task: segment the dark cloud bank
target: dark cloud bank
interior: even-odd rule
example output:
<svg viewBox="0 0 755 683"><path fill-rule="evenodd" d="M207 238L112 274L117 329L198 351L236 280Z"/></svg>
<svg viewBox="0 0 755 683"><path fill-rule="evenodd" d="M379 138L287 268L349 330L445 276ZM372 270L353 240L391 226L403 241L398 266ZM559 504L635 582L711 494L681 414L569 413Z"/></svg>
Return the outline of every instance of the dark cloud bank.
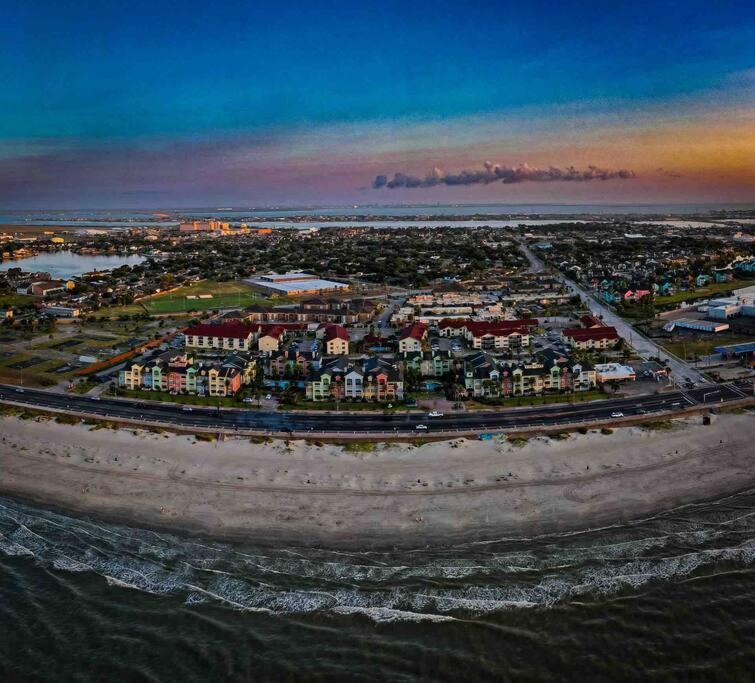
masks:
<svg viewBox="0 0 755 683"><path fill-rule="evenodd" d="M464 186L497 182L508 184L527 182L573 181L580 182L596 180L629 179L636 177L634 171L622 169L618 170L604 169L591 165L581 170L572 166L562 169L554 167L539 168L524 164L514 167L486 162L480 170L464 170L457 173L446 173L437 168L423 178L402 173L395 173L392 179L385 175L377 175L373 182L373 188L410 188L431 187L443 185L450 186Z"/></svg>

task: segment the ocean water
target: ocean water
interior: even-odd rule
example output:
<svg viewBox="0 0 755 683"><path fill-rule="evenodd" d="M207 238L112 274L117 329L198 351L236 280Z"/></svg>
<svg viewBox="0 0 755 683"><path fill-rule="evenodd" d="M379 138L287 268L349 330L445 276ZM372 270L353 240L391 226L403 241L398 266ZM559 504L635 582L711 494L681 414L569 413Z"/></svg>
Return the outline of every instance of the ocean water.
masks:
<svg viewBox="0 0 755 683"><path fill-rule="evenodd" d="M755 490L711 502L687 506L633 523L579 533L395 552L339 552L313 548L233 545L75 519L0 498L0 680L216 681L225 680L547 681L752 680L755 657Z"/></svg>
<svg viewBox="0 0 755 683"><path fill-rule="evenodd" d="M71 251L57 251L55 252L44 252L37 255L20 260L9 260L0 262L0 272L15 268L33 272L49 272L53 278L65 278L77 276L87 272L99 270L109 270L125 265L133 266L142 263L147 259L143 256L131 254L115 255L106 254L102 255L79 254Z"/></svg>
<svg viewBox="0 0 755 683"><path fill-rule="evenodd" d="M674 204L493 204L353 205L349 206L272 208L251 206L179 208L166 208L150 210L117 209L101 210L0 210L0 224L60 225L82 227L111 227L127 225L171 225L179 218L215 218L229 220L256 219L255 222L267 219L283 219L298 216L346 217L456 216L497 215L509 214L515 216L583 215L592 216L619 214L635 217L700 214L710 214L724 210L755 211L755 203L737 204L702 203Z"/></svg>

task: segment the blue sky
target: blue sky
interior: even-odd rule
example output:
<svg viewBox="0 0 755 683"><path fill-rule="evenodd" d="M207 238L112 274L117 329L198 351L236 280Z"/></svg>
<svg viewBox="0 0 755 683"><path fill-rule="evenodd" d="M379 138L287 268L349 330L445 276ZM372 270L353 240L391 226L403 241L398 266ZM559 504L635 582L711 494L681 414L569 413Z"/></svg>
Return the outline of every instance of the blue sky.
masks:
<svg viewBox="0 0 755 683"><path fill-rule="evenodd" d="M363 200L373 172L383 161L400 165L383 169L388 173L417 170L436 161L467 163L449 132L479 120L518 121L517 135L494 134L488 145L500 155L515 147L517 159L493 159L502 163L528 162L526 120L535 130L544 125L557 137L592 118L631 119L655 111L656 130L688 110L704 124L712 116L718 129L740 123L741 111L750 108L755 64L755 11L751 2L524 3L269 2L51 2L3 0L0 43L0 205L39 205L62 199L105 205L119 202L119 193L141 187L159 199L200 204L218 199L264 202L312 200L321 194L322 202ZM234 158L225 191L194 176L184 185L176 174L179 160L190 164L193 150L220 175L230 150L247 149L250 173L237 173L241 159ZM395 130L402 139L413 140L412 130L421 125L436 126L436 144L427 132L420 145L408 144L406 156L370 136L373 131ZM348 186L337 185L338 173L313 181L308 170L315 163L359 175L361 159L364 177ZM100 149L108 153L108 183L92 186L85 170ZM277 172L275 190L251 177L261 157ZM41 165L72 171L66 183L56 184ZM361 151L353 145L340 148L338 131L364 141ZM575 162L555 147L550 164L561 167ZM158 166L145 173L138 167L146 154ZM330 141L326 151L311 143L321 134ZM287 190L279 184L286 176L295 180ZM574 111L585 111L583 121L574 123ZM495 200L501 188L487 189ZM474 144L486 147L482 133ZM527 192L547 192L533 185ZM460 201L458 191L448 201Z"/></svg>

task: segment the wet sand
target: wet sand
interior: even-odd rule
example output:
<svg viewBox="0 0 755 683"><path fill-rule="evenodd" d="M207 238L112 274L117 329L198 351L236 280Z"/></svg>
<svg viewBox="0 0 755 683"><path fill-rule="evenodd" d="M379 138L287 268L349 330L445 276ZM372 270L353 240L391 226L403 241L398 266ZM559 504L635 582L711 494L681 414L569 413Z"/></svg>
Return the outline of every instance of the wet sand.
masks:
<svg viewBox="0 0 755 683"><path fill-rule="evenodd" d="M63 511L136 526L166 529L222 539L357 548L436 545L583 529L627 521L680 505L732 493L755 486L755 420L752 413L718 415L711 426L702 426L700 417L676 421L673 428L651 431L629 426L606 436L597 431L561 439L538 437L523 444L459 439L423 445L379 444L364 452L347 451L336 445L319 446L302 441L257 443L244 439L207 443L186 435L161 434L129 429L110 430L7 417L0 419L0 494Z"/></svg>

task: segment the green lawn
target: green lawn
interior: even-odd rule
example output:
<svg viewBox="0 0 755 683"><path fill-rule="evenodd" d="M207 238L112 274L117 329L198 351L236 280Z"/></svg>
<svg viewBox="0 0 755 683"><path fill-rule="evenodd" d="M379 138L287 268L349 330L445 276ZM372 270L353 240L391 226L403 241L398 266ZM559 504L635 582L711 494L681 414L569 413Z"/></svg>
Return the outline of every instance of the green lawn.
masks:
<svg viewBox="0 0 755 683"><path fill-rule="evenodd" d="M243 390L237 397L216 397L189 395L172 395L168 392L164 392L137 390L131 390L119 389L117 395L121 397L131 398L146 401L169 402L174 403L212 407L229 407L249 409L257 409L257 403L245 404L241 399L244 394Z"/></svg>
<svg viewBox="0 0 755 683"><path fill-rule="evenodd" d="M72 372L59 374L46 371L55 368L65 363L65 361L53 358L43 360L27 368L20 369L9 367L11 364L28 359L34 356L44 354L30 354L20 353L0 360L0 382L4 383L43 387L51 386L71 376Z"/></svg>
<svg viewBox="0 0 755 683"><path fill-rule="evenodd" d="M0 308L5 308L10 307L21 306L32 303L37 300L37 297L20 294L4 294L0 296Z"/></svg>
<svg viewBox="0 0 755 683"><path fill-rule="evenodd" d="M205 280L165 294L157 294L130 305L103 309L100 314L108 316L131 315L146 313L156 314L200 312L222 308L243 308L253 303L264 304L287 303L287 299L283 297L267 298L247 285L240 281L221 282L212 280ZM197 298L209 294L213 298Z"/></svg>
<svg viewBox="0 0 755 683"><path fill-rule="evenodd" d="M660 340L663 346L669 351L680 358L685 359L693 359L697 357L712 354L715 347L733 344L755 341L752 337L728 334L718 334L712 334L706 338L674 339L666 339Z"/></svg>
<svg viewBox="0 0 755 683"><path fill-rule="evenodd" d="M558 403L574 403L586 401L601 400L609 398L620 397L622 394L608 394L597 391L588 391L584 392L576 392L572 395L560 394L554 394L539 396L530 396L490 399L486 399L485 401L475 400L470 401L465 404L468 408L509 407L524 407L538 405Z"/></svg>
<svg viewBox="0 0 755 683"><path fill-rule="evenodd" d="M338 405L338 412L375 411L390 412L413 411L419 410L416 408L410 408L400 402L392 404L393 408L388 408L386 403L360 402L362 401L352 402L341 401ZM282 403L278 406L280 410L309 410L336 411L336 403L332 401L315 402L302 399L301 401L294 404Z"/></svg>
<svg viewBox="0 0 755 683"><path fill-rule="evenodd" d="M661 296L655 297L654 302L656 306L666 306L679 303L683 301L689 301L706 298L719 293L741 288L752 284L752 281L742 280L735 280L731 282L719 283L711 283L701 288L688 291L678 292L669 296Z"/></svg>

